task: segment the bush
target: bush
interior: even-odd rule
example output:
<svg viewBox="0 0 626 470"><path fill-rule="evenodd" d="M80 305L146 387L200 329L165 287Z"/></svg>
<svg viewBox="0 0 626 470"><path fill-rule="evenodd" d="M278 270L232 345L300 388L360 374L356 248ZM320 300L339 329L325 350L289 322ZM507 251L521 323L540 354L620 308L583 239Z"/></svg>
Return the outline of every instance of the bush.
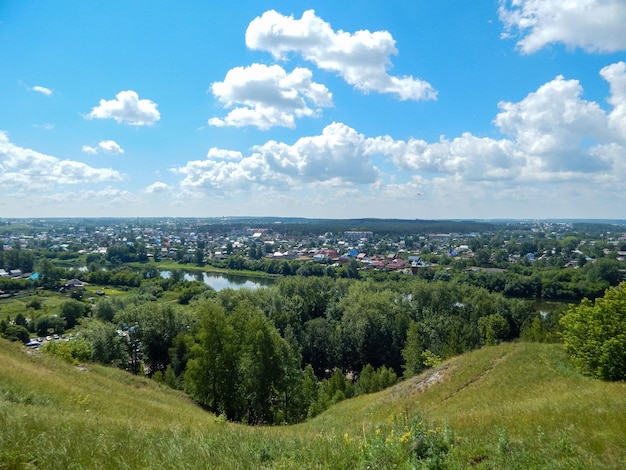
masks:
<svg viewBox="0 0 626 470"><path fill-rule="evenodd" d="M92 352L89 343L83 340L74 340L70 341L49 341L43 345L42 350L47 353L55 355L62 358L68 362L74 364L87 361L91 358Z"/></svg>
<svg viewBox="0 0 626 470"><path fill-rule="evenodd" d="M24 343L29 342L29 334L28 330L24 327L20 325L12 324L8 324L2 333L2 337L11 341L20 341Z"/></svg>
<svg viewBox="0 0 626 470"><path fill-rule="evenodd" d="M577 367L585 374L606 380L626 380L626 283L622 283L618 287L606 289L604 297L596 299L594 303L585 298L579 306L571 306L561 320L563 341L567 350Z"/></svg>

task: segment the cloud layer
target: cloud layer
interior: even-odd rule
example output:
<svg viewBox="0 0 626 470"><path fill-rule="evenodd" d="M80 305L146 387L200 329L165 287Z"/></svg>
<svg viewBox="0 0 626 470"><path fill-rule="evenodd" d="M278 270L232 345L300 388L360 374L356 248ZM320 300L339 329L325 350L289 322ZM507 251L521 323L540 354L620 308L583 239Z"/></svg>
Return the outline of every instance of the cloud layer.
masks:
<svg viewBox="0 0 626 470"><path fill-rule="evenodd" d="M10 142L8 136L5 132L0 131L0 185L5 186L17 187L26 190L49 188L58 185L64 185L86 183L96 183L110 181L122 181L122 176L117 170L95 168L80 162L69 160L64 160L28 149L17 146Z"/></svg>
<svg viewBox="0 0 626 470"><path fill-rule="evenodd" d="M602 185L625 186L626 166L623 156L626 152L626 63L619 62L603 68L599 73L610 85L611 94L608 100L612 107L607 113L598 103L583 99L583 86L576 80L558 76L517 102L501 102L493 123L503 137L497 138L475 136L468 131L453 139L442 138L437 142L428 142L420 139L396 140L389 136L366 137L343 123L334 123L325 127L321 135L300 138L294 144L272 141L253 147L249 157L228 150L211 149L205 160L194 160L172 171L184 177L180 184L183 191L210 193L217 191L253 192L260 190L284 191L305 188L371 192L386 197L416 195L425 191L432 197L440 197L445 188L463 195L471 184L474 197L491 193L494 198L515 198L522 200L552 184L586 182ZM401 171L398 176L382 170L376 160L390 162Z"/></svg>

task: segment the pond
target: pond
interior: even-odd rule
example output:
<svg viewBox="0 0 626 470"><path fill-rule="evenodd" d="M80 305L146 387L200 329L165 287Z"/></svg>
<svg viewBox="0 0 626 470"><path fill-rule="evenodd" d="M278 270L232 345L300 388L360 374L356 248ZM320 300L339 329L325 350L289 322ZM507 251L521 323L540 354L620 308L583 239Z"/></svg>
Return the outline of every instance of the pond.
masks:
<svg viewBox="0 0 626 470"><path fill-rule="evenodd" d="M203 282L217 291L229 288L232 289L254 289L271 286L276 280L270 278L252 277L241 275L237 275L211 272L191 271L183 271L183 277L185 280L192 281L194 280ZM172 273L168 270L160 270L161 277L166 279L171 277Z"/></svg>

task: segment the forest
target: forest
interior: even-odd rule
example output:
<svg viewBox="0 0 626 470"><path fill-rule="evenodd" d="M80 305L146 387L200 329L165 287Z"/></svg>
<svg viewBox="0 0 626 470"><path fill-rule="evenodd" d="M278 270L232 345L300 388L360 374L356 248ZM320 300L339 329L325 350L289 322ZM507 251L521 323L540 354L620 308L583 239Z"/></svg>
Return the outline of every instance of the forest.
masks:
<svg viewBox="0 0 626 470"><path fill-rule="evenodd" d="M401 280L363 280L292 276L279 279L272 287L253 290L224 290L216 292L194 281L154 278L141 281L140 295L123 298L107 297L100 299L90 308L78 299L69 299L63 304L56 324L43 314L31 326L36 333L73 327L72 341L47 342L43 349L75 362L94 361L145 374L174 388L184 390L203 407L230 420L256 424L299 422L322 411L332 404L355 395L377 391L450 357L476 348L522 337L538 341L553 340L554 318L541 316L525 301L505 297L478 287L452 282L432 281L411 277ZM178 293L179 302L162 302L157 299L168 289Z"/></svg>

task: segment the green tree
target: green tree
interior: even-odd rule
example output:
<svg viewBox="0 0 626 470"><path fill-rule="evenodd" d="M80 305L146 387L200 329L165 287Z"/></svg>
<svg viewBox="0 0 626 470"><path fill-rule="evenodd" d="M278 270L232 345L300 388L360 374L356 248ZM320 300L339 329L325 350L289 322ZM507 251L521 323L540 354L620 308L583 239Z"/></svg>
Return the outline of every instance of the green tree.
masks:
<svg viewBox="0 0 626 470"><path fill-rule="evenodd" d="M285 387L280 387L284 377L283 360L288 347L276 329L260 310L256 309L251 306L241 305L234 314L235 317L240 316L240 319L235 318L235 323L239 323L243 326L237 330L242 332L242 339L238 373L239 377L239 392L245 403L240 419L251 424L272 423L275 411L274 404L279 404Z"/></svg>
<svg viewBox="0 0 626 470"><path fill-rule="evenodd" d="M169 352L175 337L189 327L190 320L180 311L175 309L172 305L163 303L148 302L131 306L115 314L115 321L120 325L132 326L134 335L139 343L142 355L150 373L158 371L164 372L170 361Z"/></svg>
<svg viewBox="0 0 626 470"><path fill-rule="evenodd" d="M626 380L626 283L621 283L618 287L606 289L604 296L597 299L593 302L585 298L578 306L571 306L563 316L560 321L563 330L562 335L565 346L576 365L583 373L606 380Z"/></svg>
<svg viewBox="0 0 626 470"><path fill-rule="evenodd" d="M616 286L623 277L621 270L623 268L623 264L616 260L607 258L596 259L595 263L588 264L587 274L587 278L590 282L605 281L610 286Z"/></svg>
<svg viewBox="0 0 626 470"><path fill-rule="evenodd" d="M192 346L184 377L184 388L198 403L216 414L222 414L231 419L235 418L240 405L237 394L237 359L238 337L234 329L230 324L222 307L211 301L205 301L197 306L197 313L200 319L196 336L196 343Z"/></svg>
<svg viewBox="0 0 626 470"><path fill-rule="evenodd" d="M77 300L71 299L61 304L60 317L64 319L66 323L66 328L70 329L74 327L77 323L79 319L83 317L89 310L89 306Z"/></svg>
<svg viewBox="0 0 626 470"><path fill-rule="evenodd" d="M42 286L47 289L53 289L57 287L60 281L63 271L62 269L55 267L49 259L45 258L41 262L39 269L40 274L39 281Z"/></svg>
<svg viewBox="0 0 626 470"><path fill-rule="evenodd" d="M417 322L411 321L408 328L406 342L402 352L402 356L404 360L404 376L408 378L421 372L425 367L422 353L423 349L420 339L419 327Z"/></svg>
<svg viewBox="0 0 626 470"><path fill-rule="evenodd" d="M19 325L13 324L8 324L5 328L1 335L2 337L11 341L20 341L24 343L28 342L29 338L29 334L28 330L24 327Z"/></svg>
<svg viewBox="0 0 626 470"><path fill-rule="evenodd" d="M481 334L486 345L494 345L505 339L509 332L509 325L506 319L499 314L491 314L478 319L478 327Z"/></svg>
<svg viewBox="0 0 626 470"><path fill-rule="evenodd" d="M45 315L38 317L35 321L35 332L40 336L44 336L48 335L50 330L57 334L60 334L64 332L66 323L63 319L58 316L54 315Z"/></svg>
<svg viewBox="0 0 626 470"><path fill-rule="evenodd" d="M128 355L128 338L124 332L118 331L115 325L95 319L84 319L80 324L76 334L77 338L82 340L89 344L91 353L91 360L103 364L123 368L127 366L129 358Z"/></svg>

